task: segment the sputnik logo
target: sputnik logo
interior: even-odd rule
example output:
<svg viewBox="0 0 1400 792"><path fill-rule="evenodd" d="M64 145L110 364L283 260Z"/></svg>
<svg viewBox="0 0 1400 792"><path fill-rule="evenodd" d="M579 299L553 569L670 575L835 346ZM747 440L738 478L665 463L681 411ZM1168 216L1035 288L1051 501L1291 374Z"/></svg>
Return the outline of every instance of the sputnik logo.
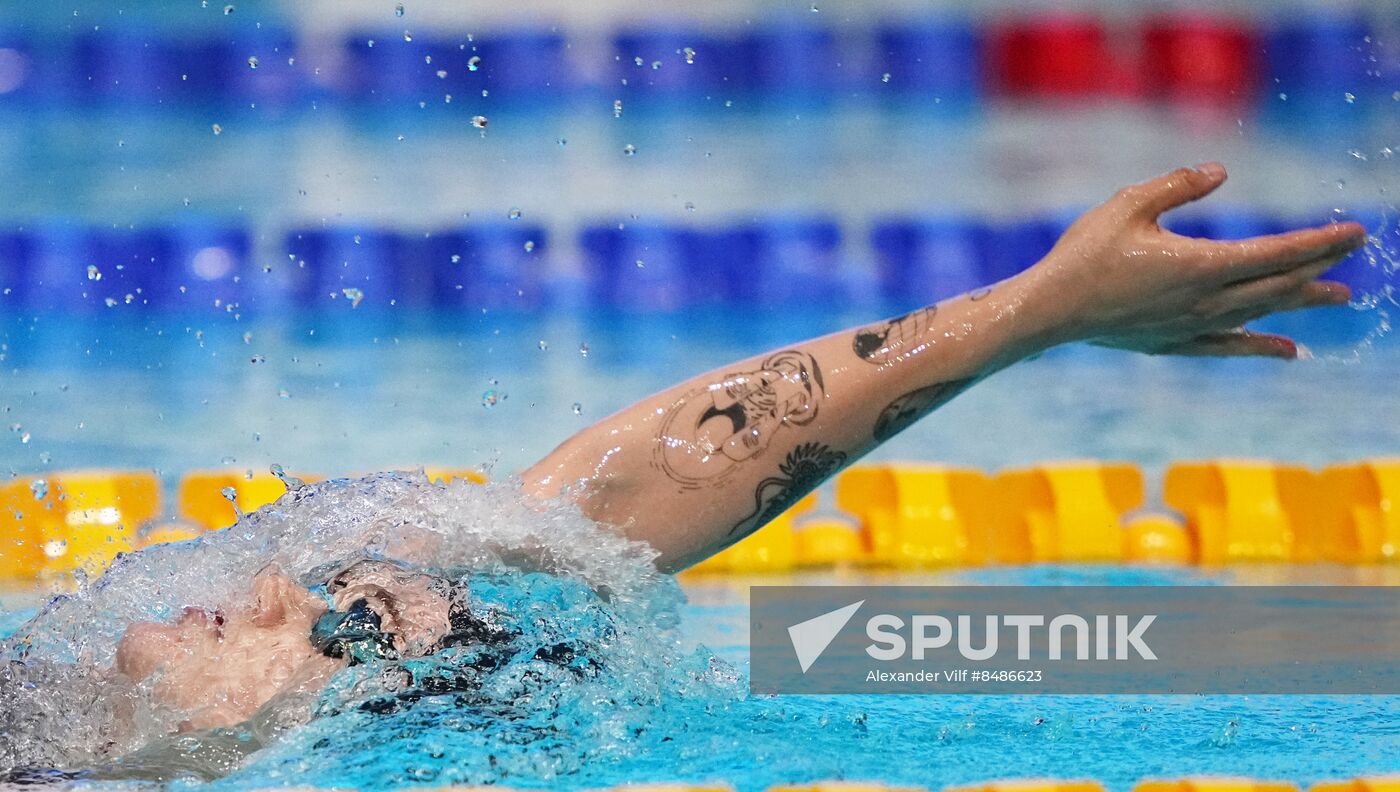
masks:
<svg viewBox="0 0 1400 792"><path fill-rule="evenodd" d="M862 600L791 626L787 629L802 672L804 675L866 601Z"/></svg>

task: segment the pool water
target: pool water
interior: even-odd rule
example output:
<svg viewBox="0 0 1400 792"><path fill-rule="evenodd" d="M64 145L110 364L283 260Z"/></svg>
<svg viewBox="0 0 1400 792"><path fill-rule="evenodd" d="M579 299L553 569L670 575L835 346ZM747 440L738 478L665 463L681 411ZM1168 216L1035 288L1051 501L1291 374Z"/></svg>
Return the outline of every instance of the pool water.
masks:
<svg viewBox="0 0 1400 792"><path fill-rule="evenodd" d="M239 789L300 783L342 787L379 788L456 783L495 783L524 788L584 789L638 781L725 781L742 790L817 779L858 779L937 787L999 778L1044 777L1099 779L1112 790L1126 790L1140 778L1222 773L1301 782L1400 771L1400 723L1396 723L1397 697L1246 696L748 696L743 692L747 633L746 585L753 582L1077 584L1231 583L1232 574L1087 567L1035 567L1022 569L838 579L819 577L691 583L679 630L682 645L703 644L680 671L698 676L712 671L719 680L667 689L658 698L602 705L628 709L625 727L604 735L584 726L599 722L598 702L563 698L548 715L528 724L475 709L427 708L384 715L349 714L316 721L265 751L213 787Z"/></svg>

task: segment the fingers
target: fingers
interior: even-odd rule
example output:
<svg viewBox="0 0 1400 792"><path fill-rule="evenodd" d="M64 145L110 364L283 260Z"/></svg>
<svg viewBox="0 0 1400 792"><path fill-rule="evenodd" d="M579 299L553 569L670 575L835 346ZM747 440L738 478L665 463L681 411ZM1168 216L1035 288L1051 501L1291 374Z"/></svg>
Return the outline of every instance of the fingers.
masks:
<svg viewBox="0 0 1400 792"><path fill-rule="evenodd" d="M1200 248L1195 252L1216 263L1222 276L1233 282L1284 272L1306 263L1334 257L1343 257L1365 244L1366 232L1363 226L1354 222L1344 222L1269 236L1265 236L1232 242L1214 242L1206 240L1193 240Z"/></svg>
<svg viewBox="0 0 1400 792"><path fill-rule="evenodd" d="M1134 213L1147 220L1154 220L1161 214L1171 209L1204 197L1221 185L1228 178L1224 167L1217 162L1201 164L1195 168L1180 168L1163 175L1127 188L1120 193L1121 198L1132 203Z"/></svg>
<svg viewBox="0 0 1400 792"><path fill-rule="evenodd" d="M1294 360L1298 355L1298 348L1295 342L1285 336L1255 333L1240 328L1232 330L1205 334L1161 351L1166 354L1193 356L1235 357L1242 356L1257 356Z"/></svg>
<svg viewBox="0 0 1400 792"><path fill-rule="evenodd" d="M1335 266L1345 256L1332 255L1304 264L1286 272L1235 282L1221 289L1216 296L1207 301L1205 313L1220 313L1269 303L1283 299L1314 283L1318 277ZM1338 283L1328 282L1331 287L1338 287L1344 295L1342 302L1350 298L1343 285Z"/></svg>

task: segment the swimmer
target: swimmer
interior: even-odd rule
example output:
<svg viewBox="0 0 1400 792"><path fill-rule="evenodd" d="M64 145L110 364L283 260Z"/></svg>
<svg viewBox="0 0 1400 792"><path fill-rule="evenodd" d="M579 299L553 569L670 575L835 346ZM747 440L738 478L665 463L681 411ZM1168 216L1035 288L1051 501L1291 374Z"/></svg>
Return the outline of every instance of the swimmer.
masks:
<svg viewBox="0 0 1400 792"><path fill-rule="evenodd" d="M1150 354L1295 358L1299 347L1286 337L1248 332L1243 324L1272 313L1348 302L1348 287L1318 277L1366 241L1362 226L1342 223L1239 241L1218 242L1179 236L1158 226L1160 214L1213 192L1227 178L1223 166L1208 162L1126 188L1079 218L1040 263L1008 280L884 322L835 333L745 360L676 385L586 428L523 473L523 487L530 496L574 499L589 518L655 550L661 571L682 570L746 537L838 471L986 376L1056 345L1079 341ZM112 679L129 686L149 684L154 700L188 713L180 731L219 729L251 720L273 699L316 694L340 668L381 658L417 658L450 646L498 642L501 629L471 613L464 591L450 582L388 563L362 561L329 575L314 592L277 568L266 568L251 581L250 596L213 612L189 610L172 624L131 624L118 645Z"/></svg>

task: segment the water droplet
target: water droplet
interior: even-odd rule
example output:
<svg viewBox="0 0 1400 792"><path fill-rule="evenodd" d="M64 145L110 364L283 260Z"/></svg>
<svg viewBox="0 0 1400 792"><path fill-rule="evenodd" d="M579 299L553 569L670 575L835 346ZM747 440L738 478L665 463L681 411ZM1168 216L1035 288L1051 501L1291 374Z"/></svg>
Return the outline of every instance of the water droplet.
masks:
<svg viewBox="0 0 1400 792"><path fill-rule="evenodd" d="M888 71L882 74L881 80L885 83L889 83L891 79L891 75Z"/></svg>
<svg viewBox="0 0 1400 792"><path fill-rule="evenodd" d="M300 478L287 474L284 468L281 464L273 463L269 468L270 473L282 482L289 492L306 487L306 482Z"/></svg>
<svg viewBox="0 0 1400 792"><path fill-rule="evenodd" d="M222 126L217 123L213 123L211 127L213 134L217 136L221 134L223 130Z"/></svg>
<svg viewBox="0 0 1400 792"><path fill-rule="evenodd" d="M412 42L413 40L412 35L410 31L405 30L403 34L403 40L406 42Z"/></svg>
<svg viewBox="0 0 1400 792"><path fill-rule="evenodd" d="M468 70L474 72L479 70L481 62L481 58L475 55L468 59L467 66Z"/></svg>
<svg viewBox="0 0 1400 792"><path fill-rule="evenodd" d="M1345 101L1350 104L1354 104L1356 98L1354 94L1350 92L1345 92L1344 97Z"/></svg>
<svg viewBox="0 0 1400 792"><path fill-rule="evenodd" d="M1281 92L1278 94L1278 98L1282 101L1287 101L1288 97L1287 93Z"/></svg>
<svg viewBox="0 0 1400 792"><path fill-rule="evenodd" d="M625 145L623 149L623 153L627 156L634 156L637 150L635 146L629 143Z"/></svg>
<svg viewBox="0 0 1400 792"><path fill-rule="evenodd" d="M1367 157L1362 151L1353 148L1348 150L1348 154L1355 159L1362 161L1367 161Z"/></svg>
<svg viewBox="0 0 1400 792"><path fill-rule="evenodd" d="M590 350L588 345L585 343L581 343L579 346L579 352L582 357L586 358L588 355Z"/></svg>
<svg viewBox="0 0 1400 792"><path fill-rule="evenodd" d="M560 138L556 141L560 147L565 147L567 144L567 140L564 138Z"/></svg>
<svg viewBox="0 0 1400 792"><path fill-rule="evenodd" d="M536 243L532 240L527 240L524 244L524 250L527 252L533 252Z"/></svg>
<svg viewBox="0 0 1400 792"><path fill-rule="evenodd" d="M451 262L455 264L460 262L461 258L460 254L452 254L450 258Z"/></svg>
<svg viewBox="0 0 1400 792"><path fill-rule="evenodd" d="M266 361L265 356L258 354L250 357L250 364L260 364Z"/></svg>
<svg viewBox="0 0 1400 792"><path fill-rule="evenodd" d="M395 15L398 17L403 17L405 14L405 8L403 4L397 4L395 8Z"/></svg>
<svg viewBox="0 0 1400 792"><path fill-rule="evenodd" d="M102 278L102 274L96 265L88 265L86 268L87 279L94 281L100 281Z"/></svg>
<svg viewBox="0 0 1400 792"><path fill-rule="evenodd" d="M484 116L480 115L472 116L471 124L478 129L485 129L490 121Z"/></svg>
<svg viewBox="0 0 1400 792"><path fill-rule="evenodd" d="M578 402L574 402L572 405L572 410L573 414L577 415L581 415L582 411L582 405Z"/></svg>
<svg viewBox="0 0 1400 792"><path fill-rule="evenodd" d="M685 47L682 51L685 63L690 64L694 63L696 52L692 47Z"/></svg>
<svg viewBox="0 0 1400 792"><path fill-rule="evenodd" d="M819 8L816 4L812 4L810 7L810 11L813 13L819 13L820 9Z"/></svg>
<svg viewBox="0 0 1400 792"><path fill-rule="evenodd" d="M342 294L351 301L352 308L357 308L365 296L361 290L354 287L342 288Z"/></svg>
<svg viewBox="0 0 1400 792"><path fill-rule="evenodd" d="M634 262L637 268L644 268L645 264L643 260L638 259Z"/></svg>
<svg viewBox="0 0 1400 792"><path fill-rule="evenodd" d="M34 479L30 484L30 490L35 500L43 500L48 494L49 488L47 480L43 479Z"/></svg>
<svg viewBox="0 0 1400 792"><path fill-rule="evenodd" d="M489 409L493 408L506 397L494 389L488 389L482 395L482 404L484 408Z"/></svg>
<svg viewBox="0 0 1400 792"><path fill-rule="evenodd" d="M31 435L28 431L21 434L20 441L23 444L28 444L31 439Z"/></svg>
<svg viewBox="0 0 1400 792"><path fill-rule="evenodd" d="M662 64L661 61L653 61L651 65L652 70L659 70Z"/></svg>
<svg viewBox="0 0 1400 792"><path fill-rule="evenodd" d="M232 504L237 505L237 490L232 486L225 486L220 491L221 495Z"/></svg>
<svg viewBox="0 0 1400 792"><path fill-rule="evenodd" d="M249 56L247 60L248 65L250 69L257 69L260 62L257 56Z"/></svg>
<svg viewBox="0 0 1400 792"><path fill-rule="evenodd" d="M115 307L118 303L117 299L110 297L104 299L105 305L110 308Z"/></svg>
<svg viewBox="0 0 1400 792"><path fill-rule="evenodd" d="M695 203L688 201L684 203L684 209L689 212L695 212Z"/></svg>
<svg viewBox="0 0 1400 792"><path fill-rule="evenodd" d="M290 394L287 389L283 388L284 389L279 389L278 394L279 398L284 399L290 399Z"/></svg>
<svg viewBox="0 0 1400 792"><path fill-rule="evenodd" d="M620 99L615 99L613 103L613 114L614 118L620 118L623 112L623 101Z"/></svg>
<svg viewBox="0 0 1400 792"><path fill-rule="evenodd" d="M522 214L521 210L513 206L508 212L508 218L512 220L517 220L521 218Z"/></svg>
<svg viewBox="0 0 1400 792"><path fill-rule="evenodd" d="M223 11L224 15L231 15L235 10L235 5L229 4L224 6Z"/></svg>

